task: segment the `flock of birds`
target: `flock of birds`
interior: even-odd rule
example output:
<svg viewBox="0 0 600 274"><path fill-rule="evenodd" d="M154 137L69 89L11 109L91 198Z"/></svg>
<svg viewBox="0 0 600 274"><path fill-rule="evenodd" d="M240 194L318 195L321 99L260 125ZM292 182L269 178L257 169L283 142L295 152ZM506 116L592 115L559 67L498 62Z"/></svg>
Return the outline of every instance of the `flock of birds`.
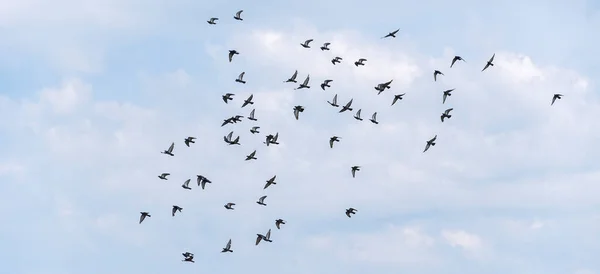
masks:
<svg viewBox="0 0 600 274"><path fill-rule="evenodd" d="M240 145L240 136L233 137L234 132L232 131L222 138L229 145ZM257 233L255 246L262 242L272 242L271 235L271 228L265 234ZM279 133L266 135L265 145L278 145ZM224 120L221 126L242 122L244 116L236 115ZM374 89L378 91L378 95L390 88L393 80L375 85ZM202 175L197 175L196 183L204 190L207 183L213 182ZM310 89L310 74L293 90ZM306 107L299 105L293 107L293 115L297 121ZM350 99L347 103L342 106L338 113L353 111L352 104L354 99ZM436 145L437 135L427 140L423 152L428 151L431 147ZM441 122L452 117L451 112L454 108L447 108L440 116ZM194 253L184 252L182 261L194 263ZM298 72L297 70L283 83L297 83ZM174 156L175 143L173 142L162 154ZM442 105L447 99L455 89L449 89L442 92ZM221 253L233 252L231 239L229 239ZM483 68L482 72L494 66L494 53ZM233 100L235 94L227 93L221 97L226 104ZM263 189L267 189L270 185L276 185L276 175L266 181ZM450 69L459 61L466 62L461 56L455 56L450 62ZM250 95L242 104L242 108L253 104L254 95ZM332 136L329 140L330 148L333 148L335 142L340 142L341 136ZM346 217L351 218L358 210L350 207L345 210ZM171 212L172 216L182 212L183 208L173 204ZM327 78L320 86L322 90L329 88L333 80ZM340 107L336 93L331 101L326 101L333 107ZM188 147L195 142L196 137L188 137L184 139L184 144ZM393 95L392 106L402 99L405 93ZM139 220L140 225L147 217L151 217L150 212L141 212ZM229 63L233 61L234 56L241 53L233 49L228 54ZM245 157L245 161L257 160L255 150ZM235 81L242 84L247 83L244 79L245 72L241 72ZM367 59L361 58L353 63L357 67L364 66ZM395 38L400 28L389 33L381 38ZM433 70L433 80L437 81L438 77L445 74L439 70ZM192 179L186 179L181 187L187 190L191 190L190 183ZM276 229L281 229L281 225L286 223L282 218L274 221ZM256 109L252 109L247 119L256 123L255 113ZM363 121L360 108L354 114L354 120ZM380 124L377 120L377 112L373 112L369 121L375 124ZM259 205L266 206L265 200L268 196L264 195L255 202ZM330 61L334 65L341 63L344 58L336 56ZM353 166L349 168L354 179L356 172L360 170L361 166ZM309 49L313 39L309 39L300 44L304 48ZM329 51L331 43L326 42L319 48L323 51ZM563 94L553 94L551 105L558 99L562 99ZM235 203L229 202L223 206L228 210L234 210ZM242 21L242 9L233 16L235 20ZM213 17L206 22L211 25L216 25L219 18ZM253 134L258 134L260 127L255 125L249 130ZM163 173L158 176L161 180L168 180L169 173Z"/></svg>

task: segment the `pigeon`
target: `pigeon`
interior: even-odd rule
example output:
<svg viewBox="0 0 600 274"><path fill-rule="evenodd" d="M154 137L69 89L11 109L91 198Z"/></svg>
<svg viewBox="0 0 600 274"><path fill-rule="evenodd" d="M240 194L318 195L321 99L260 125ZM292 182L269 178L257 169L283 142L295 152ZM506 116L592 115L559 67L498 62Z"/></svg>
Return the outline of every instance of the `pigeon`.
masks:
<svg viewBox="0 0 600 274"><path fill-rule="evenodd" d="M351 107L353 100L352 98L350 101L345 104L339 112L340 113L347 111L352 111L353 109Z"/></svg>
<svg viewBox="0 0 600 274"><path fill-rule="evenodd" d="M241 107L243 108L244 107L248 105L248 104L252 104L253 106L254 102L252 102L253 96L253 94L251 94L244 102Z"/></svg>
<svg viewBox="0 0 600 274"><path fill-rule="evenodd" d="M241 122L242 121L241 118L245 118L244 117L240 115L236 115L236 116L229 118L232 119L233 123Z"/></svg>
<svg viewBox="0 0 600 274"><path fill-rule="evenodd" d="M278 134L277 132L275 136L274 136L271 134L267 135L266 138L266 142L264 142L268 147L270 143L271 144L280 144L278 143L277 142Z"/></svg>
<svg viewBox="0 0 600 274"><path fill-rule="evenodd" d="M423 153L427 151L431 146L435 146L436 143L435 142L437 138L437 136L436 134L433 138L428 141L427 142L425 149L424 149Z"/></svg>
<svg viewBox="0 0 600 274"><path fill-rule="evenodd" d="M453 116L449 114L453 109L454 108L450 108L446 110L442 113L441 117L441 121L444 122L444 118L448 118L449 119Z"/></svg>
<svg viewBox="0 0 600 274"><path fill-rule="evenodd" d="M293 112L296 119L297 121L299 118L299 114L304 111L304 107L299 105L297 107L296 105L293 109L294 112Z"/></svg>
<svg viewBox="0 0 600 274"><path fill-rule="evenodd" d="M239 141L240 137L241 136L237 136L233 141L232 139L233 131L226 136L224 136L224 141L230 145L234 145L235 144L240 145Z"/></svg>
<svg viewBox="0 0 600 274"><path fill-rule="evenodd" d="M139 225L140 224L144 221L146 217L151 217L151 215L147 212L140 212L141 214L139 221Z"/></svg>
<svg viewBox="0 0 600 274"><path fill-rule="evenodd" d="M245 158L246 161L251 160L256 160L257 158L255 157L256 153L256 150L253 151L253 152L246 156L246 160Z"/></svg>
<svg viewBox="0 0 600 274"><path fill-rule="evenodd" d="M187 137L184 141L184 142L186 145L186 146L190 147L190 143L195 143L195 141L193 141L197 138L193 137Z"/></svg>
<svg viewBox="0 0 600 274"><path fill-rule="evenodd" d="M234 122L234 117L232 117L230 118L224 119L222 124L221 127L225 126L227 124L233 124Z"/></svg>
<svg viewBox="0 0 600 274"><path fill-rule="evenodd" d="M182 184L182 188L189 190L191 190L191 187L190 189L189 184L191 180L192 179L188 179Z"/></svg>
<svg viewBox="0 0 600 274"><path fill-rule="evenodd" d="M226 103L229 103L227 102L234 99L232 98L235 94L230 93L226 93L226 94L222 96L223 101Z"/></svg>
<svg viewBox="0 0 600 274"><path fill-rule="evenodd" d="M363 121L363 119L361 117L361 109L359 109L355 115L354 117L356 120Z"/></svg>
<svg viewBox="0 0 600 274"><path fill-rule="evenodd" d="M227 252L233 252L233 250L231 248L232 241L230 238L229 241L227 243L225 249L224 247L222 251L221 251L222 253Z"/></svg>
<svg viewBox="0 0 600 274"><path fill-rule="evenodd" d="M380 123L376 120L377 112L373 113L373 114L370 120L372 123L376 124Z"/></svg>
<svg viewBox="0 0 600 274"><path fill-rule="evenodd" d="M227 203L224 207L229 210L234 210L233 206L235 206L235 203L233 203L229 202L231 203Z"/></svg>
<svg viewBox="0 0 600 274"><path fill-rule="evenodd" d="M173 152L174 146L174 142L173 142L168 149L160 153L172 156L174 156Z"/></svg>
<svg viewBox="0 0 600 274"><path fill-rule="evenodd" d="M352 177L355 178L356 171L360 171L360 166L352 166L351 169Z"/></svg>
<svg viewBox="0 0 600 274"><path fill-rule="evenodd" d="M216 21L220 19L218 18L212 17L214 18L210 18L207 22L209 22L207 23L213 25L217 24Z"/></svg>
<svg viewBox="0 0 600 274"><path fill-rule="evenodd" d="M327 42L326 43L325 42L321 48L319 48L323 51L328 50L331 50L327 47L332 43Z"/></svg>
<svg viewBox="0 0 600 274"><path fill-rule="evenodd" d="M368 60L367 59L361 58L359 60L354 63L356 67L360 66L364 66L364 62Z"/></svg>
<svg viewBox="0 0 600 274"><path fill-rule="evenodd" d="M332 102L327 101L331 106L335 107L339 107L339 105L337 103L337 94L335 94L332 100Z"/></svg>
<svg viewBox="0 0 600 274"><path fill-rule="evenodd" d="M349 218L351 218L351 214L356 214L356 212L357 210L353 208L350 208L346 209L346 216Z"/></svg>
<svg viewBox="0 0 600 274"><path fill-rule="evenodd" d="M251 128L250 131L252 134L261 133L257 130L261 127L257 126L255 126Z"/></svg>
<svg viewBox="0 0 600 274"><path fill-rule="evenodd" d="M321 87L324 91L325 89L325 87L330 87L329 83L330 83L334 80L329 80L329 79L328 80L324 80L324 81L321 85Z"/></svg>
<svg viewBox="0 0 600 274"><path fill-rule="evenodd" d="M452 68L456 61L460 61L467 62L460 56L455 56L452 61L451 64L450 68Z"/></svg>
<svg viewBox="0 0 600 274"><path fill-rule="evenodd" d="M250 113L250 114L247 118L252 121L256 121L258 120L254 117L255 115L255 109L253 109Z"/></svg>
<svg viewBox="0 0 600 274"><path fill-rule="evenodd" d="M563 98L561 97L565 95L559 94L554 94L552 100L551 105L553 105L558 98L559 100Z"/></svg>
<svg viewBox="0 0 600 274"><path fill-rule="evenodd" d="M168 180L167 177L167 176L171 174L169 173L163 173L157 177L161 178L160 179L164 180Z"/></svg>
<svg viewBox="0 0 600 274"><path fill-rule="evenodd" d="M176 205L173 205L172 212L172 216L175 216L176 211L177 212L181 212L183 208L180 207Z"/></svg>
<svg viewBox="0 0 600 274"><path fill-rule="evenodd" d="M306 88L310 88L309 83L310 79L310 75L308 75L305 80L304 80L302 84L298 85L300 86L294 89L296 90Z"/></svg>
<svg viewBox="0 0 600 274"><path fill-rule="evenodd" d="M292 76L287 80L284 83L290 82L297 83L296 78L298 74L298 73L297 69Z"/></svg>
<svg viewBox="0 0 600 274"><path fill-rule="evenodd" d="M238 54L240 53L235 50L229 50L229 62L232 62L233 56Z"/></svg>
<svg viewBox="0 0 600 274"><path fill-rule="evenodd" d="M390 37L395 38L397 37L395 36L399 31L401 29L398 29L394 31L389 33L383 37L382 36L382 40L384 38Z"/></svg>
<svg viewBox="0 0 600 274"><path fill-rule="evenodd" d="M437 81L437 75L444 75L441 71L437 70L435 70L433 74L434 78L434 81Z"/></svg>
<svg viewBox="0 0 600 274"><path fill-rule="evenodd" d="M340 142L341 137L336 136L332 136L329 141L330 147L330 148L334 148L333 147L334 142Z"/></svg>
<svg viewBox="0 0 600 274"><path fill-rule="evenodd" d="M184 260L181 261L195 263L195 260L194 262L193 257L186 257L185 259L184 257Z"/></svg>
<svg viewBox="0 0 600 274"><path fill-rule="evenodd" d="M273 184L274 185L276 184L275 179L276 179L276 175L271 178L272 179L267 180L265 185L263 189L265 189L269 187L269 186Z"/></svg>
<svg viewBox="0 0 600 274"><path fill-rule="evenodd" d="M331 60L331 61L334 66L336 63L341 63L341 59L342 60L344 59L340 57L336 57Z"/></svg>
<svg viewBox="0 0 600 274"><path fill-rule="evenodd" d="M257 204L265 206L268 204L264 203L264 201L267 197L266 195L261 197L260 197L258 201L257 200Z"/></svg>
<svg viewBox="0 0 600 274"><path fill-rule="evenodd" d="M391 105L393 106L398 100L402 100L403 99L402 95L403 96L406 94L404 93L402 94L394 95L394 97L393 101Z"/></svg>
<svg viewBox="0 0 600 274"><path fill-rule="evenodd" d="M378 94L378 95L381 94L387 87L387 89L391 88L390 86L393 80L391 80L385 83L378 84L375 88L375 89L379 91Z"/></svg>
<svg viewBox="0 0 600 274"><path fill-rule="evenodd" d="M236 20L242 21L243 19L241 17L241 13L244 11L242 10L241 10L237 12L233 18Z"/></svg>
<svg viewBox="0 0 600 274"><path fill-rule="evenodd" d="M277 229L280 229L280 225L282 224L286 224L284 220L280 219L277 219L275 222L275 226L276 224Z"/></svg>
<svg viewBox="0 0 600 274"><path fill-rule="evenodd" d="M205 189L205 185L208 183L213 183L209 179L201 175L197 175L197 184L199 187L200 185L202 189Z"/></svg>
<svg viewBox="0 0 600 274"><path fill-rule="evenodd" d="M193 259L194 255L195 254L188 252L186 252L184 253L181 254L185 257L184 258L192 257Z"/></svg>
<svg viewBox="0 0 600 274"><path fill-rule="evenodd" d="M309 43L310 43L314 40L313 39L309 39L305 41L306 42L299 44L303 47L306 48L310 48Z"/></svg>
<svg viewBox="0 0 600 274"><path fill-rule="evenodd" d="M236 82L244 84L247 82L243 80L243 78L245 74L245 72L241 72L238 77L235 81Z"/></svg>
<svg viewBox="0 0 600 274"><path fill-rule="evenodd" d="M450 90L445 90L443 93L443 102L444 104L448 96L451 96L451 92L455 89L448 89Z"/></svg>
<svg viewBox="0 0 600 274"><path fill-rule="evenodd" d="M271 233L271 229L269 229L265 236L262 240L268 242L272 242L272 240L270 238Z"/></svg>
<svg viewBox="0 0 600 274"><path fill-rule="evenodd" d="M493 66L494 66L493 61L495 57L495 52L492 57L487 62L485 66L482 70L482 72L486 70L488 67Z"/></svg>

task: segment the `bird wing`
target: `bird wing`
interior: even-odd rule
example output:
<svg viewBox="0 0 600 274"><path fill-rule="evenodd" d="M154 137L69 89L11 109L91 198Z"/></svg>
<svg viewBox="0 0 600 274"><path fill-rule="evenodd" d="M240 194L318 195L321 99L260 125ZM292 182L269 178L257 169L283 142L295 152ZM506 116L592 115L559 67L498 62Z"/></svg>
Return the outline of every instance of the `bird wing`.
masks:
<svg viewBox="0 0 600 274"><path fill-rule="evenodd" d="M367 59L361 58L360 57L359 62L363 62L368 60Z"/></svg>
<svg viewBox="0 0 600 274"><path fill-rule="evenodd" d="M345 106L346 109L350 108L351 104L352 106L353 99L352 99L348 102L347 103Z"/></svg>
<svg viewBox="0 0 600 274"><path fill-rule="evenodd" d="M250 118L254 118L255 109L253 109L250 114Z"/></svg>
<svg viewBox="0 0 600 274"><path fill-rule="evenodd" d="M552 105L555 103L555 102L557 98L555 95L552 100L551 106Z"/></svg>
<svg viewBox="0 0 600 274"><path fill-rule="evenodd" d="M264 199L265 200L267 196L263 196L259 198L259 201L262 203L264 203Z"/></svg>
<svg viewBox="0 0 600 274"><path fill-rule="evenodd" d="M359 118L360 118L361 113L361 109L359 109L356 114L355 116Z"/></svg>
<svg viewBox="0 0 600 274"><path fill-rule="evenodd" d="M326 84L328 84L332 82L333 80L328 79L323 82Z"/></svg>
<svg viewBox="0 0 600 274"><path fill-rule="evenodd" d="M376 120L377 112L375 112L372 116L372 120Z"/></svg>
<svg viewBox="0 0 600 274"><path fill-rule="evenodd" d="M187 179L184 183L183 185L187 187L189 186L189 181L190 183L191 179Z"/></svg>
<svg viewBox="0 0 600 274"><path fill-rule="evenodd" d="M393 100L392 105L393 105L397 102L398 98L396 95Z"/></svg>
<svg viewBox="0 0 600 274"><path fill-rule="evenodd" d="M444 92L443 97L443 103L445 103L447 97L447 93Z"/></svg>
<svg viewBox="0 0 600 274"><path fill-rule="evenodd" d="M330 148L333 148L334 140L334 138L330 138L329 142L330 146Z"/></svg>
<svg viewBox="0 0 600 274"><path fill-rule="evenodd" d="M351 171L353 178L355 177L356 169L352 168Z"/></svg>
<svg viewBox="0 0 600 274"><path fill-rule="evenodd" d="M452 68L455 63L458 59L457 57L454 57L451 63L450 69L451 68Z"/></svg>
<svg viewBox="0 0 600 274"><path fill-rule="evenodd" d="M258 245L262 239L262 236L261 235L257 235L257 237L255 245Z"/></svg>
<svg viewBox="0 0 600 274"><path fill-rule="evenodd" d="M174 148L174 142L172 142L172 143L168 149L168 152L172 153L172 152Z"/></svg>
<svg viewBox="0 0 600 274"><path fill-rule="evenodd" d="M253 97L253 94L251 94L246 101L252 101Z"/></svg>
<svg viewBox="0 0 600 274"><path fill-rule="evenodd" d="M332 101L333 104L337 104L337 94L335 94Z"/></svg>
<svg viewBox="0 0 600 274"><path fill-rule="evenodd" d="M232 58L234 54L234 53L230 51L228 57L229 55L229 62L232 62Z"/></svg>
<svg viewBox="0 0 600 274"><path fill-rule="evenodd" d="M256 150L255 150L249 155L252 157L254 157L256 153Z"/></svg>
<svg viewBox="0 0 600 274"><path fill-rule="evenodd" d="M236 13L236 17L240 17L242 12L244 11L242 10L241 10Z"/></svg>
<svg viewBox="0 0 600 274"><path fill-rule="evenodd" d="M175 206L173 206L172 211L172 216L174 216L177 210L177 207Z"/></svg>
<svg viewBox="0 0 600 274"><path fill-rule="evenodd" d="M230 141L231 141L233 133L233 131L232 131L227 135L226 139Z"/></svg>
<svg viewBox="0 0 600 274"><path fill-rule="evenodd" d="M437 138L437 135L435 135L430 141L430 142L434 142Z"/></svg>
<svg viewBox="0 0 600 274"><path fill-rule="evenodd" d="M426 145L426 146L423 152L425 152L429 149L430 145L429 141Z"/></svg>
<svg viewBox="0 0 600 274"><path fill-rule="evenodd" d="M296 70L290 79L295 80L297 76L298 72L297 70Z"/></svg>
<svg viewBox="0 0 600 274"><path fill-rule="evenodd" d="M305 41L306 46L307 45L311 42L313 41L313 39L309 39Z"/></svg>
<svg viewBox="0 0 600 274"><path fill-rule="evenodd" d="M454 108L450 108L446 110L445 113L445 114L449 114L453 109Z"/></svg>
<svg viewBox="0 0 600 274"><path fill-rule="evenodd" d="M243 78L245 74L245 72L243 72L239 74L238 79L239 80L243 80Z"/></svg>
<svg viewBox="0 0 600 274"><path fill-rule="evenodd" d="M266 239L270 239L271 231L271 229L269 229L266 235L265 234Z"/></svg>
<svg viewBox="0 0 600 274"><path fill-rule="evenodd" d="M489 63L493 62L493 61L495 57L495 52L488 62L491 62Z"/></svg>
<svg viewBox="0 0 600 274"><path fill-rule="evenodd" d="M303 85L308 85L310 79L310 75L308 75L305 80L304 79Z"/></svg>
<svg viewBox="0 0 600 274"><path fill-rule="evenodd" d="M140 225L142 221L143 223L144 218L145 220L146 215L142 214L141 215L139 221Z"/></svg>
<svg viewBox="0 0 600 274"><path fill-rule="evenodd" d="M276 177L276 175L275 175L268 181L275 181Z"/></svg>
<svg viewBox="0 0 600 274"><path fill-rule="evenodd" d="M226 245L226 249L230 249L231 247L231 242L232 244L231 238Z"/></svg>
<svg viewBox="0 0 600 274"><path fill-rule="evenodd" d="M299 109L294 109L294 115L296 120L300 119L299 118Z"/></svg>
<svg viewBox="0 0 600 274"><path fill-rule="evenodd" d="M324 47L326 47L330 45L332 43L327 42L325 44L324 42Z"/></svg>

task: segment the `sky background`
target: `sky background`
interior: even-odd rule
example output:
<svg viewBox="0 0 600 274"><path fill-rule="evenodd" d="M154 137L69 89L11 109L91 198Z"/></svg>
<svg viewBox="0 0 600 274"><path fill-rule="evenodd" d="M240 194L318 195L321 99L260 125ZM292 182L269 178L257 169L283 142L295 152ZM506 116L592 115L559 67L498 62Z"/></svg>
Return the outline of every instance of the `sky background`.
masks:
<svg viewBox="0 0 600 274"><path fill-rule="evenodd" d="M600 101L598 96L600 7L597 1L418 1L288 1L265 1L119 0L0 1L0 232L0 254L3 272L12 274L199 273L381 273L427 273L600 274L600 165L597 157L600 153ZM352 119L353 112L340 114L325 102L337 94L340 105L353 98L353 109L362 109L363 123ZM180 184L200 173L214 182L187 192ZM300 81L311 74L311 89L294 91L295 84L282 83L298 69ZM224 118L248 114L255 107L257 120L219 127ZM272 242L254 247L255 235L272 228ZM226 146L221 137L233 130L242 146ZM278 132L280 145L265 147L264 136ZM379 96L372 86L393 79L392 87ZM438 134L437 146L422 154L426 140ZM195 265L181 262L184 251L195 253ZM175 141L175 158L159 154ZM452 106L452 118L441 124L439 115ZM240 104L252 93L256 104L242 109ZM292 108L300 104L306 109L296 122ZM482 73L481 69L495 52L495 66ZM233 239L233 253L219 253L229 239ZM257 162L244 162L244 156L257 149ZM182 142L187 135L199 138L189 149ZM139 211L148 211L153 216L138 225ZM225 105L220 96L229 92L236 94L233 101ZM240 51L231 64L226 60L229 48ZM461 55L466 61L449 68L453 55ZM277 185L262 189L266 180L277 174ZM327 141L333 134L342 138L331 150ZM180 215L170 216L172 204L184 207ZM343 212L350 206L359 210L350 220ZM403 100L390 107L394 94L406 93ZM353 180L349 168L355 164L363 167ZM400 27L397 39L379 38ZM331 88L323 92L318 84L332 78ZM261 195L268 195L265 208L254 203ZM245 71L245 85L233 82L241 71ZM443 105L442 90L456 89ZM278 231L273 222L280 217L288 222ZM298 45L307 39L315 39L310 50ZM363 68L352 65L359 57L368 59ZM377 110L379 126L366 121ZM436 68L446 74L434 82L432 74ZM238 204L233 212L222 208L228 201ZM329 62L336 55L345 59L335 67ZM172 173L167 182L156 178L162 172ZM331 50L325 53L317 48L329 41ZM565 95L550 107L553 93ZM260 125L261 134L251 135L249 128ZM219 17L218 25L207 25L209 17ZM242 22L231 17L242 8Z"/></svg>

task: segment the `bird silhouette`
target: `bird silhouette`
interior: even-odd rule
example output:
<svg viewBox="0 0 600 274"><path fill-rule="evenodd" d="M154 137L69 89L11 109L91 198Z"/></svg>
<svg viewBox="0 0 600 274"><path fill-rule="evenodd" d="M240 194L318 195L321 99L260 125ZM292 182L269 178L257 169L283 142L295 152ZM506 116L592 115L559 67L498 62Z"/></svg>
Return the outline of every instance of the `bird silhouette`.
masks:
<svg viewBox="0 0 600 274"><path fill-rule="evenodd" d="M243 11L244 10L238 10L240 11L236 12L235 16L233 18L236 20L242 21L244 19L240 17L242 16L241 15Z"/></svg>
<svg viewBox="0 0 600 274"><path fill-rule="evenodd" d="M147 212L140 212L141 216L140 214L139 224L140 224L144 221L146 217L151 217L151 215Z"/></svg>
<svg viewBox="0 0 600 274"><path fill-rule="evenodd" d="M223 101L226 103L229 103L227 102L233 100L233 96L236 95L231 93L226 93L226 94L222 96Z"/></svg>
<svg viewBox="0 0 600 274"><path fill-rule="evenodd" d="M246 84L246 81L243 80L245 73L246 72L241 72L238 77L235 81L236 82L244 84Z"/></svg>
<svg viewBox="0 0 600 274"><path fill-rule="evenodd" d="M389 37L396 38L396 34L398 33L400 29L398 29L389 33L383 37L382 38L382 39L385 38Z"/></svg>
<svg viewBox="0 0 600 274"><path fill-rule="evenodd" d="M393 106L398 100L402 100L404 95L406 94L404 93L402 94L400 94L394 95L393 101L391 105Z"/></svg>
<svg viewBox="0 0 600 274"><path fill-rule="evenodd" d="M268 180L267 180L265 185L263 189L265 189L272 185L275 185L276 184L275 179L276 179L276 175L274 176Z"/></svg>
<svg viewBox="0 0 600 274"><path fill-rule="evenodd" d="M299 120L299 114L304 111L304 107L299 105L298 105L293 108L293 112L296 120Z"/></svg>
<svg viewBox="0 0 600 274"><path fill-rule="evenodd" d="M347 111L352 111L353 109L352 110L351 106L353 102L353 99L350 100L350 101L345 104L339 112L340 113Z"/></svg>
<svg viewBox="0 0 600 274"><path fill-rule="evenodd" d="M229 210L234 210L233 206L237 205L234 203L228 202L230 203L227 203L224 207Z"/></svg>
<svg viewBox="0 0 600 274"><path fill-rule="evenodd" d="M354 63L356 67L360 66L364 66L365 65L364 62L368 60L367 59L361 58L358 61L354 62Z"/></svg>
<svg viewBox="0 0 600 274"><path fill-rule="evenodd" d="M307 40L303 43L299 44L303 47L306 48L310 48L309 44L313 41L313 39L309 39Z"/></svg>
<svg viewBox="0 0 600 274"><path fill-rule="evenodd" d="M359 171L360 171L360 166L352 166L351 169L352 177L355 178L356 172Z"/></svg>
<svg viewBox="0 0 600 274"><path fill-rule="evenodd" d="M257 158L255 157L256 153L256 150L253 151L253 152L246 156L246 160L245 158L246 161L251 160L256 160Z"/></svg>
<svg viewBox="0 0 600 274"><path fill-rule="evenodd" d="M263 201L267 198L266 194L265 196L260 197L258 201L257 200L257 204L264 206L268 205Z"/></svg>
<svg viewBox="0 0 600 274"><path fill-rule="evenodd" d="M176 205L173 205L172 210L172 216L174 217L176 213L177 212L181 212L183 208Z"/></svg>
<svg viewBox="0 0 600 274"><path fill-rule="evenodd" d="M195 143L195 141L193 141L197 138L193 137L188 137L186 138L185 138L184 142L187 147L190 147L190 143Z"/></svg>
<svg viewBox="0 0 600 274"><path fill-rule="evenodd" d="M341 137L336 136L332 136L329 141L330 148L334 148L333 147L334 142L340 142Z"/></svg>
<svg viewBox="0 0 600 274"><path fill-rule="evenodd" d="M174 148L174 142L173 142L168 149L160 153L165 154L170 156L174 156L173 152Z"/></svg>
<svg viewBox="0 0 600 274"><path fill-rule="evenodd" d="M232 248L231 250L232 241L230 238L226 245L221 252L223 253L226 252L233 252Z"/></svg>
<svg viewBox="0 0 600 274"><path fill-rule="evenodd" d="M298 74L298 73L297 69L292 76L287 80L284 83L290 82L297 83L296 79Z"/></svg>
<svg viewBox="0 0 600 274"><path fill-rule="evenodd" d="M345 213L348 218L351 218L351 214L356 214L357 210L353 208L348 208L347 210L346 208L346 213Z"/></svg>
<svg viewBox="0 0 600 274"><path fill-rule="evenodd" d="M295 90L307 88L307 89L310 88L309 83L310 79L310 75L308 75L305 80L304 80L302 84L301 84L296 88L295 89Z"/></svg>
<svg viewBox="0 0 600 274"><path fill-rule="evenodd" d="M250 113L248 117L247 118L252 121L257 121L257 119L255 117L255 109L253 109Z"/></svg>
<svg viewBox="0 0 600 274"><path fill-rule="evenodd" d="M275 222L275 224L278 230L279 228L280 230L280 225L285 224L287 223L285 221L281 219L277 219Z"/></svg>
<svg viewBox="0 0 600 274"><path fill-rule="evenodd" d="M373 114L370 120L372 123L377 124L379 123L376 118L377 118L377 112L373 113Z"/></svg>
<svg viewBox="0 0 600 274"><path fill-rule="evenodd" d="M207 21L209 25L210 24L213 25L217 24L216 21L220 19L218 18L215 17L211 18Z"/></svg>
<svg viewBox="0 0 600 274"><path fill-rule="evenodd" d="M433 138L428 141L427 140L426 146L423 152L423 153L427 151L431 146L435 146L436 144L435 142L437 138L437 136L436 134Z"/></svg>
<svg viewBox="0 0 600 274"><path fill-rule="evenodd" d="M552 100L551 105L553 105L558 98L559 100L563 98L561 97L565 95L559 94L554 94Z"/></svg>
<svg viewBox="0 0 600 274"><path fill-rule="evenodd" d="M325 87L330 87L329 83L330 83L334 80L331 80L327 79L329 80L324 80L324 82L320 85L323 91L324 89L325 91Z"/></svg>
<svg viewBox="0 0 600 274"><path fill-rule="evenodd" d="M340 57L336 57L331 60L331 61L333 65L336 65L336 63L342 63L340 62L344 59Z"/></svg>
<svg viewBox="0 0 600 274"><path fill-rule="evenodd" d="M450 113L453 109L454 108L450 108L446 110L442 113L441 117L441 121L444 122L444 119L447 118L448 118L448 119L452 117L452 115L450 115Z"/></svg>
<svg viewBox="0 0 600 274"><path fill-rule="evenodd" d="M361 109L359 109L356 113L354 117L356 120L363 121L363 119L361 117Z"/></svg>
<svg viewBox="0 0 600 274"><path fill-rule="evenodd" d="M482 72L485 71L488 67L493 66L494 66L493 61L495 57L495 52L492 57L488 60L485 66L482 70Z"/></svg>
<svg viewBox="0 0 600 274"><path fill-rule="evenodd" d="M460 56L455 56L452 60L450 68L452 68L455 63L455 62L460 61L467 62Z"/></svg>
<svg viewBox="0 0 600 274"><path fill-rule="evenodd" d="M238 51L234 50L229 50L229 56L228 54L229 62L232 62L233 58L234 55L238 55L239 53Z"/></svg>
<svg viewBox="0 0 600 274"><path fill-rule="evenodd" d="M444 75L441 71L437 70L435 70L433 74L434 80L435 81L437 81L437 77L438 75L442 75L442 76Z"/></svg>
<svg viewBox="0 0 600 274"><path fill-rule="evenodd" d="M253 97L253 94L251 94L244 102L241 107L243 108L244 107L248 105L248 104L252 104L251 105L255 103L252 101Z"/></svg>
<svg viewBox="0 0 600 274"><path fill-rule="evenodd" d="M322 51L331 50L327 47L332 43L327 42L325 43L324 43L322 47L320 48Z"/></svg>
<svg viewBox="0 0 600 274"><path fill-rule="evenodd" d="M339 107L339 105L337 103L337 94L335 94L331 102L330 101L326 101L332 106L335 107Z"/></svg>
<svg viewBox="0 0 600 274"><path fill-rule="evenodd" d="M163 173L157 177L161 178L160 179L164 180L168 180L167 177L167 176L171 174L169 173Z"/></svg>
<svg viewBox="0 0 600 274"><path fill-rule="evenodd" d="M449 90L445 90L443 93L443 104L444 104L448 96L451 96L451 92L455 89L447 89Z"/></svg>

